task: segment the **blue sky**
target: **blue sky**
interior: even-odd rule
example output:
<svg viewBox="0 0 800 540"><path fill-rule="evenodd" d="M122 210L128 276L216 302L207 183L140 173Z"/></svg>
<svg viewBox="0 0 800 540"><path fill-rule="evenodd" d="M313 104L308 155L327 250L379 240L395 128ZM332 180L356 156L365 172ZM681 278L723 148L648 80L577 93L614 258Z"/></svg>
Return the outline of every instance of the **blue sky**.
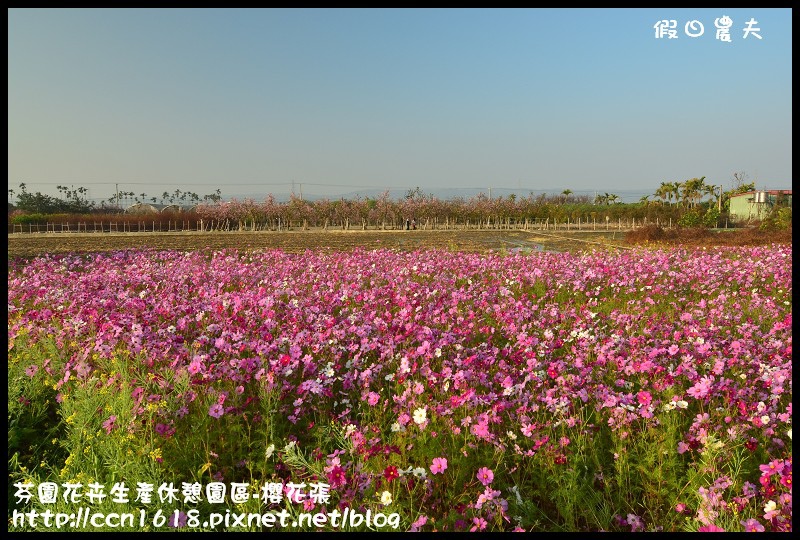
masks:
<svg viewBox="0 0 800 540"><path fill-rule="evenodd" d="M491 188L498 196L515 189L536 191L613 192L635 199L664 183L705 176L708 183L730 186L734 172L744 171L761 188L791 188L792 106L791 10L770 8L546 9L23 9L8 9L8 176L11 189L25 181L29 190L56 194L56 185L86 186L95 199L108 198L115 188L153 195L177 189L205 194L221 188L223 195L286 193L292 189L332 196L368 188L389 189ZM677 21L678 39L656 39L654 24L663 19ZM715 39L715 18L731 17L730 44ZM700 20L706 31L698 38L686 36L685 23ZM755 19L763 39L742 35L750 19Z"/></svg>

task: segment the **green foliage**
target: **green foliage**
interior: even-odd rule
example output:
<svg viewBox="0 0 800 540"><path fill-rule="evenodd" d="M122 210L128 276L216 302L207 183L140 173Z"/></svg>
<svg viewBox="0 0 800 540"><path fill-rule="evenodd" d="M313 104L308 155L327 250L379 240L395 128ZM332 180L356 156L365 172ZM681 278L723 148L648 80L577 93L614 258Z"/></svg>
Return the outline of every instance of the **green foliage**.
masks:
<svg viewBox="0 0 800 540"><path fill-rule="evenodd" d="M719 221L720 217L720 213L717 207L712 205L707 210L703 217L703 225L707 227L713 228L718 226Z"/></svg>
<svg viewBox="0 0 800 540"><path fill-rule="evenodd" d="M88 213L94 209L94 203L87 199L88 190L84 187L74 188L69 188L62 186L57 187L63 198L54 197L37 192L33 193L28 192L26 186L23 182L20 186L20 192L16 195L17 199L16 208L23 211L36 214L75 213ZM9 190L12 194L14 190Z"/></svg>
<svg viewBox="0 0 800 540"><path fill-rule="evenodd" d="M686 212L680 217L678 221L678 225L682 227L697 227L702 226L704 220L702 216L699 211L695 210L690 211Z"/></svg>
<svg viewBox="0 0 800 540"><path fill-rule="evenodd" d="M785 230L792 227L792 207L781 207L775 206L767 218L763 220L760 226L760 230Z"/></svg>
<svg viewBox="0 0 800 540"><path fill-rule="evenodd" d="M16 224L25 224L23 225L31 224L44 223L50 221L52 215L45 214L41 213L32 213L30 214L18 214L11 217L11 223Z"/></svg>

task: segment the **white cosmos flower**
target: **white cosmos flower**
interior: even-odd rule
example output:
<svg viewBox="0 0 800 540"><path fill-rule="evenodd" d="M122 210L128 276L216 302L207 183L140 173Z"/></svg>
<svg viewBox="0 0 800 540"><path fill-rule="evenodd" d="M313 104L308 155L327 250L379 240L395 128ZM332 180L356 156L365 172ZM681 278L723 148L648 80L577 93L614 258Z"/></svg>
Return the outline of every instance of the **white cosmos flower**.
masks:
<svg viewBox="0 0 800 540"><path fill-rule="evenodd" d="M415 423L420 424L424 423L426 419L426 407L420 407L413 412L413 419Z"/></svg>

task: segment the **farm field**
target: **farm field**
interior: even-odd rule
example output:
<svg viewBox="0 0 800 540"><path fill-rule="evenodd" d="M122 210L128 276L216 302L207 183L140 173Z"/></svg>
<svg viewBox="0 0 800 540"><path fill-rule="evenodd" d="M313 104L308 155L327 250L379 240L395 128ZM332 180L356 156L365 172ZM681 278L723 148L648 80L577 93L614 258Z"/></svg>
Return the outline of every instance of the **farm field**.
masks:
<svg viewBox="0 0 800 540"><path fill-rule="evenodd" d="M8 263L9 393L9 530L53 530L32 514L130 514L132 522L116 526L106 520L93 529L152 531L172 527L180 530L651 531L790 531L792 527L792 244L702 247L637 247L624 244L619 233L579 237L599 245L516 231L356 232L321 233L242 233L13 237ZM42 500L42 485L59 492L53 501ZM81 529L81 521L65 519L61 530ZM585 249L618 243L627 249ZM324 525L304 521L303 515L317 516ZM152 501L141 492L151 485Z"/></svg>
<svg viewBox="0 0 800 540"><path fill-rule="evenodd" d="M408 251L420 249L441 249L464 252L485 252L491 250L527 249L561 251L576 250L606 244L623 244L624 232L532 232L497 230L435 231L369 231L314 230L285 232L141 233L90 233L8 234L9 256L33 256L46 253L93 252L133 248L190 250L206 248L215 249L275 249L295 253L320 249L347 251L357 248L372 249L398 249Z"/></svg>

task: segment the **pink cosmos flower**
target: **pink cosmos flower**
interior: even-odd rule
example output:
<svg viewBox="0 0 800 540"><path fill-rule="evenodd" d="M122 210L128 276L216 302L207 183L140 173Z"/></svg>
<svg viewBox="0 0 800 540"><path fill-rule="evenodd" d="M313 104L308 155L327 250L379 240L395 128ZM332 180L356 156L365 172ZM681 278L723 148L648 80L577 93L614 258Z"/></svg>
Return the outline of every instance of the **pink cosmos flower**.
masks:
<svg viewBox="0 0 800 540"><path fill-rule="evenodd" d="M745 532L764 532L765 529L763 525L754 518L751 518L745 521L741 521L741 523L745 528Z"/></svg>
<svg viewBox="0 0 800 540"><path fill-rule="evenodd" d="M475 423L470 428L470 432L474 435L480 438L485 438L489 437L490 432L487 424L483 423Z"/></svg>
<svg viewBox="0 0 800 540"><path fill-rule="evenodd" d="M493 471L485 467L483 467L478 471L477 476L478 480L485 486L486 486L492 482L494 478Z"/></svg>
<svg viewBox="0 0 800 540"><path fill-rule="evenodd" d="M705 397L709 394L712 385L714 381L713 377L702 377L700 381L696 382L691 388L687 390L687 394L697 399L701 399Z"/></svg>
<svg viewBox="0 0 800 540"><path fill-rule="evenodd" d="M209 415L215 418L220 418L224 413L224 408L221 404L217 403L216 403L210 407L209 411Z"/></svg>
<svg viewBox="0 0 800 540"><path fill-rule="evenodd" d="M416 521L412 523L412 524L409 530L411 532L418 532L420 528L426 524L428 520L428 518L424 515L420 515Z"/></svg>
<svg viewBox="0 0 800 540"><path fill-rule="evenodd" d="M432 474L442 473L446 470L448 466L447 459L438 457L434 458L432 464L430 468Z"/></svg>
<svg viewBox="0 0 800 540"><path fill-rule="evenodd" d="M115 415L111 415L102 425L108 435L113 430L115 422L117 417Z"/></svg>
<svg viewBox="0 0 800 540"><path fill-rule="evenodd" d="M642 519L638 516L634 514L627 514L627 521L631 528L631 532L640 532L644 530L644 523Z"/></svg>
<svg viewBox="0 0 800 540"><path fill-rule="evenodd" d="M710 525L704 525L698 528L698 532L725 532L725 529L716 525L712 524L708 524Z"/></svg>
<svg viewBox="0 0 800 540"><path fill-rule="evenodd" d="M523 434L527 437L531 437L533 433L535 426L532 424L528 424L524 423L521 430Z"/></svg>
<svg viewBox="0 0 800 540"><path fill-rule="evenodd" d="M476 516L473 520L474 525L470 528L470 532L475 532L480 530L484 530L489 523L484 519Z"/></svg>
<svg viewBox="0 0 800 540"><path fill-rule="evenodd" d="M203 367L202 363L196 360L189 365L188 370L190 374L195 375L200 372L202 371L202 367Z"/></svg>

